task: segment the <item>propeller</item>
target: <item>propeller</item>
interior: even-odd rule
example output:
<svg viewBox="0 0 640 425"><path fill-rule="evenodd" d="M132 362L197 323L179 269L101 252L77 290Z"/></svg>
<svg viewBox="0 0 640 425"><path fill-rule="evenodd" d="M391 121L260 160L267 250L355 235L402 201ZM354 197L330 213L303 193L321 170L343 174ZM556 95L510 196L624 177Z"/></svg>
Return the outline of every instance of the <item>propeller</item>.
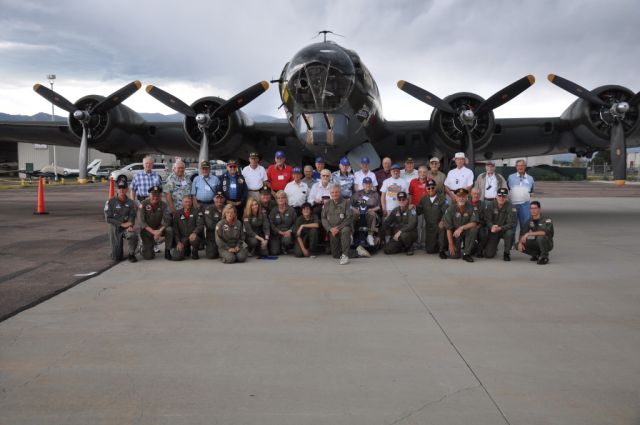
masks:
<svg viewBox="0 0 640 425"><path fill-rule="evenodd" d="M623 122L625 115L629 110L631 104L637 104L640 100L640 92L633 96L628 102L613 100L609 103L606 102L596 94L582 87L577 84L559 76L552 74L548 74L548 80L552 83L570 93L585 100L590 103L600 106L607 114L611 118L611 122L604 121L610 128L610 151L613 175L616 185L623 186L626 179L626 142L624 133Z"/></svg>
<svg viewBox="0 0 640 425"><path fill-rule="evenodd" d="M443 112L457 115L459 120L465 128L463 139L463 149L472 169L475 163L474 141L471 130L475 127L478 115L490 112L516 97L536 82L533 75L527 75L502 89L491 96L478 106L475 111L470 108L459 108L455 111L450 104L424 89L403 80L397 81L398 88L419 100Z"/></svg>
<svg viewBox="0 0 640 425"><path fill-rule="evenodd" d="M126 85L102 100L94 106L90 106L84 109L80 109L68 100L54 91L40 84L35 84L33 87L34 91L56 106L72 114L73 118L79 121L83 129L82 133L79 156L79 183L86 183L87 177L88 139L91 138L89 124L93 117L106 113L120 104L138 90L141 86L141 82L137 80Z"/></svg>
<svg viewBox="0 0 640 425"><path fill-rule="evenodd" d="M197 113L194 109L173 95L152 85L146 86L146 91L153 97L168 107L186 116L195 118L203 137L200 147L199 158L199 162L209 159L209 129L213 123L217 123L239 109L252 101L268 89L270 84L265 81L262 81L251 86L230 98L212 112Z"/></svg>

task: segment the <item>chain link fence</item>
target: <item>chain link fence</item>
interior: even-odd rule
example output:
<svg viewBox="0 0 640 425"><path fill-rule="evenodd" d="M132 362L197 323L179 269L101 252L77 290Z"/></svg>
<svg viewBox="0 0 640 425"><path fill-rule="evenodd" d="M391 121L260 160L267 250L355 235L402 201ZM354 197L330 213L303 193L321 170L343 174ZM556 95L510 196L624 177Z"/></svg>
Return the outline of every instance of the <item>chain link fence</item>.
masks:
<svg viewBox="0 0 640 425"><path fill-rule="evenodd" d="M613 180L613 175L611 166L606 164L594 165L596 164L590 164L587 168L587 178L594 180ZM627 180L632 181L640 181L640 167L627 168Z"/></svg>

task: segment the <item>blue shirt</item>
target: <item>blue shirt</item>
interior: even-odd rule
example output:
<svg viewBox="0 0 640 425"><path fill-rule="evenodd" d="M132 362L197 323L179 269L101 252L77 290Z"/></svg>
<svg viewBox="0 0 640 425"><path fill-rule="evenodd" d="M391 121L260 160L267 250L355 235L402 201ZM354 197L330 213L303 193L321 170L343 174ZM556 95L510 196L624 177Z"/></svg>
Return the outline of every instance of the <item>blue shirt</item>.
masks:
<svg viewBox="0 0 640 425"><path fill-rule="evenodd" d="M144 197L148 196L149 189L154 186L162 187L162 183L161 179L157 173L153 171L148 174L143 171L136 174L133 179L131 183L131 190L135 191L137 197Z"/></svg>
<svg viewBox="0 0 640 425"><path fill-rule="evenodd" d="M517 205L529 201L529 194L534 193L534 179L526 173L521 177L517 172L510 175L507 180L507 185L509 189L512 204Z"/></svg>
<svg viewBox="0 0 640 425"><path fill-rule="evenodd" d="M220 190L220 181L216 176L210 175L205 179L205 177L199 174L194 180L191 187L191 194L200 202L210 202L213 200L215 193Z"/></svg>

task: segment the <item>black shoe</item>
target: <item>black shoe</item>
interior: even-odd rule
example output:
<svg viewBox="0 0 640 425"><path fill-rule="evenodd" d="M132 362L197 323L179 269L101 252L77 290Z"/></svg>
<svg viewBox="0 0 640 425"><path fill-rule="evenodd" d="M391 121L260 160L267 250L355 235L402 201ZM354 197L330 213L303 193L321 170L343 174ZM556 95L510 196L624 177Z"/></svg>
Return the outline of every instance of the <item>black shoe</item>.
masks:
<svg viewBox="0 0 640 425"><path fill-rule="evenodd" d="M481 251L475 256L478 258L484 258L484 255L482 251Z"/></svg>
<svg viewBox="0 0 640 425"><path fill-rule="evenodd" d="M165 250L165 259L170 260L172 260L172 258L170 250Z"/></svg>
<svg viewBox="0 0 640 425"><path fill-rule="evenodd" d="M195 249L193 249L191 253L191 257L193 260L197 260L199 259L199 255L197 250Z"/></svg>
<svg viewBox="0 0 640 425"><path fill-rule="evenodd" d="M445 252L441 251L439 253L439 258L444 260L448 258Z"/></svg>
<svg viewBox="0 0 640 425"><path fill-rule="evenodd" d="M531 256L530 260L528 261L538 261L538 257L536 256Z"/></svg>
<svg viewBox="0 0 640 425"><path fill-rule="evenodd" d="M462 257L464 261L472 263L473 262L474 262L473 258L469 255L465 255L467 254L463 255L463 257Z"/></svg>
<svg viewBox="0 0 640 425"><path fill-rule="evenodd" d="M549 263L549 259L546 257L541 257L537 262L538 265L544 265Z"/></svg>
<svg viewBox="0 0 640 425"><path fill-rule="evenodd" d="M503 258L504 261L511 261L510 254L508 253L504 253Z"/></svg>
<svg viewBox="0 0 640 425"><path fill-rule="evenodd" d="M129 254L128 259L128 261L132 263L136 263L138 261L135 255L133 254Z"/></svg>
<svg viewBox="0 0 640 425"><path fill-rule="evenodd" d="M406 251L406 255L409 256L415 255L414 254L414 250L413 246L411 247Z"/></svg>
<svg viewBox="0 0 640 425"><path fill-rule="evenodd" d="M191 255L191 250L192 252L191 246L185 245L184 252L185 257L187 257Z"/></svg>

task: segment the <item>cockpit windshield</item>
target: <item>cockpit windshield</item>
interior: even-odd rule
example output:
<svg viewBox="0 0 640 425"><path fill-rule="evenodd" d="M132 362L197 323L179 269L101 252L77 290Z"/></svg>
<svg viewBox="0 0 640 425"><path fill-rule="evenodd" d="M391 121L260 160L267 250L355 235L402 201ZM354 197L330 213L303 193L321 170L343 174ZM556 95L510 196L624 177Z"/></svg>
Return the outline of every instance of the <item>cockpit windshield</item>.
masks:
<svg viewBox="0 0 640 425"><path fill-rule="evenodd" d="M337 109L345 103L354 85L355 71L353 64L349 56L338 46L330 42L309 45L297 53L288 66L286 78L288 91L300 108L305 112L314 112L329 111Z"/></svg>

